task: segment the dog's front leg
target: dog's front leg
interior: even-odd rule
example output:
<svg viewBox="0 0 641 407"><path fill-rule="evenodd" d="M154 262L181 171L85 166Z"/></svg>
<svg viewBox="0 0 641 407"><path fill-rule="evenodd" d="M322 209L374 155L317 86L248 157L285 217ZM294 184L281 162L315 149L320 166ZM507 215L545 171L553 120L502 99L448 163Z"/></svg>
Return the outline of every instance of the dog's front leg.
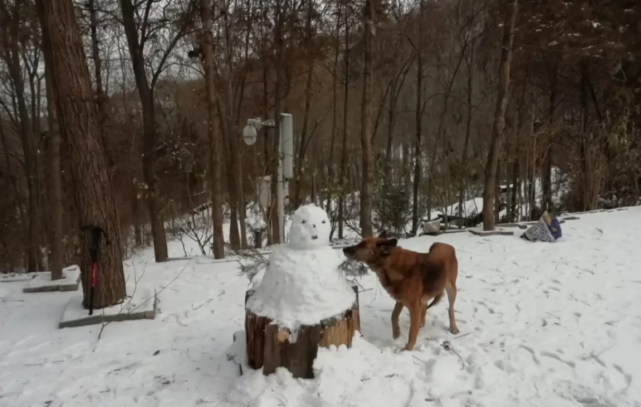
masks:
<svg viewBox="0 0 641 407"><path fill-rule="evenodd" d="M405 350L410 351L414 348L420 328L421 324L422 310L422 306L421 301L417 301L408 307L410 314L410 326L408 342L406 345Z"/></svg>
<svg viewBox="0 0 641 407"><path fill-rule="evenodd" d="M399 317L401 313L403 308L403 304L400 302L396 302L396 304L393 310L391 318L392 322L393 334L393 339L397 339L400 335L400 332Z"/></svg>

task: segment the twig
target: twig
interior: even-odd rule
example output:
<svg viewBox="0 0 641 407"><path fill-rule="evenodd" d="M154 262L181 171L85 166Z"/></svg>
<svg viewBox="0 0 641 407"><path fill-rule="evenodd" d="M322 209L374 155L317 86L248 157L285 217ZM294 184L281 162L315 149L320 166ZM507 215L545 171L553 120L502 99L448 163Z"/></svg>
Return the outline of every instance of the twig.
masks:
<svg viewBox="0 0 641 407"><path fill-rule="evenodd" d="M461 335L458 336L453 339L459 339L465 336L471 335L475 332L468 332L468 333Z"/></svg>
<svg viewBox="0 0 641 407"><path fill-rule="evenodd" d="M443 343L441 345L446 351L450 351L456 354L459 358L461 362L462 366L461 365L461 370L463 370L465 366L465 363L463 359L460 355L453 347L450 342L446 340L447 341L443 341Z"/></svg>
<svg viewBox="0 0 641 407"><path fill-rule="evenodd" d="M456 340L469 335L475 332L469 332L464 334L463 334L455 337L454 339Z"/></svg>
<svg viewBox="0 0 641 407"><path fill-rule="evenodd" d="M247 249L249 250L235 251L239 258L235 261L238 263L240 270L240 275L245 275L249 279L250 285L254 283L253 279L259 272L267 267L269 263L269 259L261 254L258 250L254 249ZM240 260L245 260L250 264L243 264Z"/></svg>

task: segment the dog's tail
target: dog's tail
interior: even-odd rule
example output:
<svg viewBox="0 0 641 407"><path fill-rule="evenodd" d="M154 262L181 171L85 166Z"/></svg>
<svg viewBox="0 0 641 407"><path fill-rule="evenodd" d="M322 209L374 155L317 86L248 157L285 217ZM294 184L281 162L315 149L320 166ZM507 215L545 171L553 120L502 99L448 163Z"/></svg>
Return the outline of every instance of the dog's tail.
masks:
<svg viewBox="0 0 641 407"><path fill-rule="evenodd" d="M433 306L439 303L443 296L443 292L441 292L441 293L437 295L427 307L427 309L428 309Z"/></svg>

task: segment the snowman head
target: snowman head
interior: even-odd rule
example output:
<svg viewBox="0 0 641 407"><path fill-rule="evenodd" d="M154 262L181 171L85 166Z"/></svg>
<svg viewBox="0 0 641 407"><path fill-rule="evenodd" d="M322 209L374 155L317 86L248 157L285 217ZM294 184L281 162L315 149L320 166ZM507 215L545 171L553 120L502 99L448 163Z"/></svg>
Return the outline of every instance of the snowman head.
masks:
<svg viewBox="0 0 641 407"><path fill-rule="evenodd" d="M298 249L310 249L329 245L329 236L331 228L329 220L325 211L315 205L312 204L299 207L294 213L291 226L290 226L288 238L289 245Z"/></svg>

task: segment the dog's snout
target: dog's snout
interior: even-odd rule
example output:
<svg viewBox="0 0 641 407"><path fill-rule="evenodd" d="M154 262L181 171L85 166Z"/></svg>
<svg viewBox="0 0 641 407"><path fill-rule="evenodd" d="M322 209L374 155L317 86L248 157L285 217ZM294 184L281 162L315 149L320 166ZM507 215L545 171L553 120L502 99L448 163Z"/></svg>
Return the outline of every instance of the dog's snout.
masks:
<svg viewBox="0 0 641 407"><path fill-rule="evenodd" d="M316 228L316 226L317 225L313 224L313 227Z"/></svg>
<svg viewBox="0 0 641 407"><path fill-rule="evenodd" d="M354 248L352 247L345 247L347 248L343 248L343 253L346 255L352 255L354 252Z"/></svg>

